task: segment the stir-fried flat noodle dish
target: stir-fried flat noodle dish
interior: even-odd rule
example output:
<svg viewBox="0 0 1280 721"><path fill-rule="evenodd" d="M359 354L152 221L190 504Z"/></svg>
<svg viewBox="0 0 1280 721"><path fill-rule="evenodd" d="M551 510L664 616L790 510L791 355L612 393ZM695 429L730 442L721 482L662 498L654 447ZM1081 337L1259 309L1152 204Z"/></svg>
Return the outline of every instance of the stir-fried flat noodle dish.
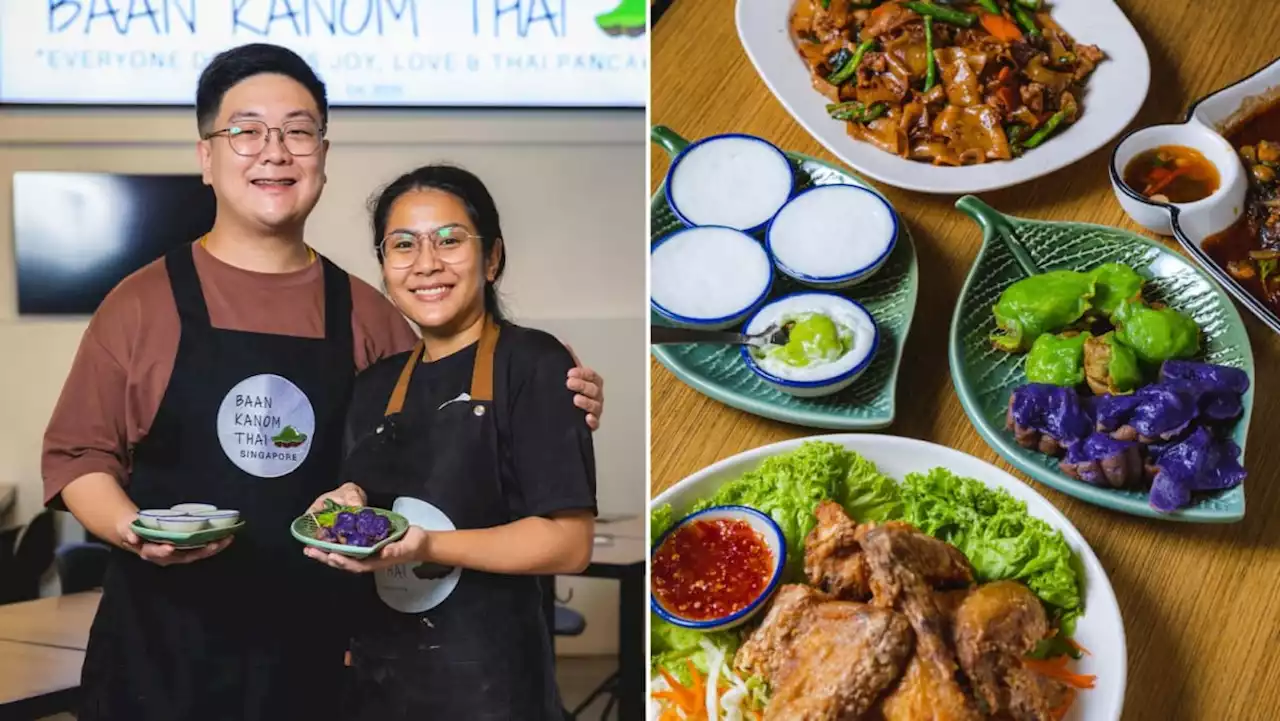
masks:
<svg viewBox="0 0 1280 721"><path fill-rule="evenodd" d="M1078 43L1052 19L1041 0L982 0L972 3L899 0L796 0L790 20L790 35L811 72L816 89L832 102L826 107L833 118L847 121L849 134L897 156L939 165L956 166L1011 159L1040 144L1079 118L1086 81L1104 55L1096 46Z"/></svg>
<svg viewBox="0 0 1280 721"><path fill-rule="evenodd" d="M1269 306L1272 311L1280 314L1280 100L1273 100L1229 133L1228 138L1237 151L1247 173L1249 185L1243 217L1228 229L1206 240L1203 247L1210 256L1254 296Z"/></svg>

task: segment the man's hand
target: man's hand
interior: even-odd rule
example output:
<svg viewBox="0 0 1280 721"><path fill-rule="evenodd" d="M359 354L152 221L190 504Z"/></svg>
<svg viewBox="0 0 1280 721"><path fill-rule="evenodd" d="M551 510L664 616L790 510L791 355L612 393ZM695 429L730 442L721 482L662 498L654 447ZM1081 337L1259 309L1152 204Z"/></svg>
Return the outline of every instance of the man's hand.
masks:
<svg viewBox="0 0 1280 721"><path fill-rule="evenodd" d="M305 555L332 567L354 573L364 573L402 564L429 561L429 535L420 527L411 525L403 537L399 541L386 545L377 555L364 559L357 559L307 546L304 551Z"/></svg>
<svg viewBox="0 0 1280 721"><path fill-rule="evenodd" d="M338 505L352 507L362 507L367 505L367 497L363 489L354 483L348 481L336 489L318 497L307 510L312 513L323 510L326 500L331 500Z"/></svg>
<svg viewBox="0 0 1280 721"><path fill-rule="evenodd" d="M137 554L143 559L161 566L165 566L189 563L211 557L222 551L232 543L233 535L194 549L178 549L171 544L153 543L140 538L130 526L136 515L125 519L118 525L117 530L124 548Z"/></svg>
<svg viewBox="0 0 1280 721"><path fill-rule="evenodd" d="M595 371L582 365L572 347L565 345L573 357L576 367L569 370L568 374L567 387L576 393L574 400L574 405L587 412L586 422L593 432L600 428L600 419L603 413L604 401L604 379Z"/></svg>

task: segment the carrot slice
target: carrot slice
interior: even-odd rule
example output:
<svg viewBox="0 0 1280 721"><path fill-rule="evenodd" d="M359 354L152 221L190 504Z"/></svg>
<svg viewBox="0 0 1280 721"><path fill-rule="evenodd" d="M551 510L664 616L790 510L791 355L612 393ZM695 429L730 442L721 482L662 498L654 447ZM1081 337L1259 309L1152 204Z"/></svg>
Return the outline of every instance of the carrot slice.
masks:
<svg viewBox="0 0 1280 721"><path fill-rule="evenodd" d="M1023 659L1023 665L1030 670L1045 676L1056 679L1076 688L1094 688L1097 676L1077 674L1073 673L1066 668L1067 656L1060 656L1055 659L1049 660Z"/></svg>
<svg viewBox="0 0 1280 721"><path fill-rule="evenodd" d="M1166 171L1160 179L1154 183L1147 186L1143 194L1147 196L1150 196L1159 192L1175 179L1179 176L1186 173L1187 168L1177 168L1171 171ZM1156 174L1154 170L1149 177L1154 177Z"/></svg>
<svg viewBox="0 0 1280 721"><path fill-rule="evenodd" d="M979 19L984 29L990 34L1003 42L1012 42L1022 38L1022 33L1019 27L1011 20L1002 15L998 15L990 13L982 13Z"/></svg>
<svg viewBox="0 0 1280 721"><path fill-rule="evenodd" d="M1092 655L1090 651L1081 645L1077 643L1074 639L1067 639L1067 643L1073 648L1078 651L1086 655Z"/></svg>

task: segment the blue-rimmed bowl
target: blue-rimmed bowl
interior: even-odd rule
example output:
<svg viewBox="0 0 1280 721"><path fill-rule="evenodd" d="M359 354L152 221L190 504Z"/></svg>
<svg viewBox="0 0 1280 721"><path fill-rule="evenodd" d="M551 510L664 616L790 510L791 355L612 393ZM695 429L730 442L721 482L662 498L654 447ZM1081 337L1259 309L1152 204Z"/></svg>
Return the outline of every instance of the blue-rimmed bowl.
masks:
<svg viewBox="0 0 1280 721"><path fill-rule="evenodd" d="M738 325L762 305L772 288L774 276L773 266L763 246L752 237L736 229L719 226L702 226L680 230L662 238L651 246L650 265L650 297L652 310L668 323L676 326L709 330L720 330ZM672 298L663 298L665 282L669 275L677 272L689 274L682 284L692 286L689 295L705 295L707 288L720 284L741 284L740 302L715 314L692 315L688 310L672 308ZM689 240L691 244L702 242L694 236L715 233L732 237L737 258L709 251L708 257L699 261L687 255L667 260L663 254L680 252L671 249L670 242ZM750 276L740 271L748 266L751 270Z"/></svg>
<svg viewBox="0 0 1280 721"><path fill-rule="evenodd" d="M794 196L771 220L765 236L765 246L770 258L778 270L806 286L827 290L837 290L855 285L871 277L884 266L896 245L899 232L899 220L893 209L885 199L869 189L854 185L838 184L811 187ZM797 267L795 247L786 247L796 241L807 246L800 254L824 257L824 270ZM870 246L869 251L856 259L848 257L850 248L857 245ZM799 225L799 229L785 232L791 224ZM785 260L790 255L792 263Z"/></svg>
<svg viewBox="0 0 1280 721"><path fill-rule="evenodd" d="M751 235L763 230L792 196L795 188L794 171L787 157L778 147L760 137L739 133L726 133L705 137L686 146L670 164L664 183L666 199L677 218L687 227L713 225L736 228ZM733 218L727 208L711 213L690 208L688 201L690 193L710 196L709 205L741 204L749 216ZM751 184L769 184L777 186L767 192L761 191L766 197L752 198ZM725 154L719 163L714 161L717 154Z"/></svg>
<svg viewBox="0 0 1280 721"><path fill-rule="evenodd" d="M834 394L853 384L869 367L879 347L880 333L874 318L862 304L840 295L818 291L802 291L781 297L762 307L747 323L743 332L749 334L761 332L787 314L809 312L823 312L840 324L847 320L854 324L855 347L838 360L812 372L798 372L792 377L784 377L765 369L750 352L750 346L742 345L740 352L744 362L753 373L777 390L799 397L812 398Z"/></svg>
<svg viewBox="0 0 1280 721"><path fill-rule="evenodd" d="M782 530L770 516L754 508L738 505L723 505L708 508L692 513L673 525L657 539L650 551L651 560L657 556L658 552L671 536L694 521L711 521L725 519L745 522L763 538L773 556L773 564L769 578L763 590L744 607L723 618L700 620L686 619L668 610L659 602L655 593L650 593L651 608L662 619L674 625L701 631L727 630L743 624L763 608L780 583L787 560L786 542Z"/></svg>

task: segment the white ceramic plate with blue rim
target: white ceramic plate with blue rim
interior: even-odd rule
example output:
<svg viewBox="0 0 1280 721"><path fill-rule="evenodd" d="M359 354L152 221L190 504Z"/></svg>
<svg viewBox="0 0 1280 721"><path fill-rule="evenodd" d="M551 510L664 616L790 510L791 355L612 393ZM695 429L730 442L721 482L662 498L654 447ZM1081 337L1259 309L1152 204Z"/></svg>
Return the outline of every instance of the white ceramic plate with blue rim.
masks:
<svg viewBox="0 0 1280 721"><path fill-rule="evenodd" d="M1051 173L1081 160L1119 135L1138 113L1148 93L1151 73L1148 54L1140 36L1116 3L1111 0L1046 0L1052 18L1078 42L1097 46L1108 58L1099 64L1087 82L1078 121L1020 157L1007 161L994 161L962 167L944 167L901 158L848 135L846 122L830 118L825 108L829 100L814 88L809 70L794 45L787 26L794 0L737 0L736 23L741 44L763 82L798 123L833 155L865 176L904 189L937 194L977 193L1013 186Z"/></svg>
<svg viewBox="0 0 1280 721"><path fill-rule="evenodd" d="M1002 489L1026 505L1028 513L1060 531L1078 559L1083 572L1084 611L1077 622L1074 640L1091 653L1072 663L1076 673L1096 676L1096 687L1078 693L1075 701L1064 721L1118 721L1122 714L1127 682L1127 649L1123 619L1107 573L1086 540L1066 517L1034 489L991 464L957 450L915 439L873 434L835 434L790 440L756 448L720 461L681 480L650 501L650 511L669 504L675 519L685 516L697 501L714 496L721 486L758 467L767 458L794 451L807 441L828 441L853 451L875 464L881 473L900 482L909 473L925 473L936 467L944 467L957 476L973 478L992 488Z"/></svg>

